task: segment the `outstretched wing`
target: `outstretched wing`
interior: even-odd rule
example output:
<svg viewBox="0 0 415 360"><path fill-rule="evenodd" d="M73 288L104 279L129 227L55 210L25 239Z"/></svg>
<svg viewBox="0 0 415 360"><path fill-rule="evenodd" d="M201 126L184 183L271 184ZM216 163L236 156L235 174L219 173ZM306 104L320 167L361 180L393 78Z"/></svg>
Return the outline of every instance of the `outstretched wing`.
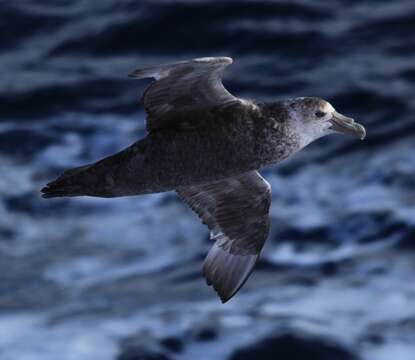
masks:
<svg viewBox="0 0 415 360"><path fill-rule="evenodd" d="M216 241L204 261L203 272L208 284L213 286L223 302L228 301L243 285L251 273L258 258L269 232L269 210L271 199L271 186L256 170L239 176L204 185L187 187L176 190L180 198L201 218L202 222L208 226L211 231L211 238Z"/></svg>
<svg viewBox="0 0 415 360"><path fill-rule="evenodd" d="M226 66L232 63L232 59L228 57L206 57L191 60L149 67L133 71L129 76L137 79L150 78L155 79L146 90L142 98L145 109L148 115L147 120L147 130L153 130L162 127L180 117L180 113L192 111L239 100L228 92L224 87L221 80L222 74Z"/></svg>

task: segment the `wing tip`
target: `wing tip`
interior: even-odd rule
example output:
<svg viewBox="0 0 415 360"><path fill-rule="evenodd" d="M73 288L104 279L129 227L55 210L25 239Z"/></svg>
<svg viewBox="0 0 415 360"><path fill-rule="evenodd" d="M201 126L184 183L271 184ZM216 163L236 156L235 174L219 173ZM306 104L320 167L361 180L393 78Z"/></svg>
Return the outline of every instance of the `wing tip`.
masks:
<svg viewBox="0 0 415 360"><path fill-rule="evenodd" d="M146 70L148 69L141 69L141 68L133 71L128 74L127 77L137 79L141 79L150 78L154 77L154 74L153 74Z"/></svg>
<svg viewBox="0 0 415 360"><path fill-rule="evenodd" d="M214 288L216 293L217 293L219 298L220 298L221 303L224 304L226 303L233 298L243 285L247 279L247 277L240 286L232 292L228 294L224 293L221 292Z"/></svg>
<svg viewBox="0 0 415 360"><path fill-rule="evenodd" d="M213 288L218 295L222 304L228 302L243 286L251 274L259 257L259 253L248 255L234 255L226 251L215 243L206 258L202 269L202 273L206 280L206 284L213 287ZM241 271L237 274L233 273L230 278L228 273L227 275L225 271L226 270L233 272L237 270ZM229 265L228 269L224 269L224 265ZM231 263L228 263L230 256L231 258ZM233 265L232 261L237 261L233 263Z"/></svg>
<svg viewBox="0 0 415 360"><path fill-rule="evenodd" d="M217 57L205 57L195 58L190 60L186 60L174 63L170 63L146 67L137 69L131 72L127 76L130 78L138 79L153 78L158 79L160 76L162 71L167 69L173 66L190 64L193 63L197 63L201 64L205 63L211 65L224 65L226 66L233 63L233 59L231 57L223 56Z"/></svg>

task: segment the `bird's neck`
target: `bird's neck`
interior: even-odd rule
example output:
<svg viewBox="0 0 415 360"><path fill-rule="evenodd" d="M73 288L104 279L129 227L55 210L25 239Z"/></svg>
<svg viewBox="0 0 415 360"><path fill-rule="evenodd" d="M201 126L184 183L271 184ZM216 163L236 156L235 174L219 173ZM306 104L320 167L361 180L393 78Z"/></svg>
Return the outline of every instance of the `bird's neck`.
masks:
<svg viewBox="0 0 415 360"><path fill-rule="evenodd" d="M260 119L258 122L258 139L261 144L259 147L261 153L260 156L264 161L264 165L268 165L280 162L303 147L303 146L297 133L291 126L290 116L293 116L286 107L284 101L258 104L260 111Z"/></svg>

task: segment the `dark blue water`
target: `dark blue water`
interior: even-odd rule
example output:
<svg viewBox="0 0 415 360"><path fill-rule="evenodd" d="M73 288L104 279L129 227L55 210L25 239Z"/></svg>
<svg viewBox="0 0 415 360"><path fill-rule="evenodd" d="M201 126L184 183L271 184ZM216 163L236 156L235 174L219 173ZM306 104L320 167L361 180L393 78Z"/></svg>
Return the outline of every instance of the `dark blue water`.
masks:
<svg viewBox="0 0 415 360"><path fill-rule="evenodd" d="M413 360L415 355L415 98L415 2L411 0L385 1L170 1L25 1L0 1L0 329L0 356L1 360L168 359L340 359ZM118 199L78 198L46 201L40 198L39 189L64 169L96 160L119 150L144 135L144 113L136 100L148 82L134 82L125 75L138 66L204 56L231 55L235 63L226 71L225 84L236 96L266 100L300 96L319 96L327 99L340 111L365 125L368 135L364 142L336 135L319 140L286 162L263 173L273 186L272 229L259 266L240 293L227 304L222 306L212 290L206 286L199 270L209 245L208 232L173 193Z"/></svg>

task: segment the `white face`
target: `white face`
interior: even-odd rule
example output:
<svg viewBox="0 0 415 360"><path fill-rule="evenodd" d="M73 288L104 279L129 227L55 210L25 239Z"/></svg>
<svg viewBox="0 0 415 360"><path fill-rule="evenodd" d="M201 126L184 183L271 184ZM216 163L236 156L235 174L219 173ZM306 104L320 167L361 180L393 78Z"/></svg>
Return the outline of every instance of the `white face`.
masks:
<svg viewBox="0 0 415 360"><path fill-rule="evenodd" d="M334 131L329 128L333 125L330 121L332 118L335 110L331 104L325 101L320 101L320 104L312 104L315 106L302 106L294 107L291 111L291 125L298 135L300 140L301 146L303 147L315 140L323 136L333 133Z"/></svg>
<svg viewBox="0 0 415 360"><path fill-rule="evenodd" d="M293 100L289 103L290 121L290 126L295 132L299 139L300 147L304 147L313 141L323 136L336 132L356 136L363 140L366 134L363 126L357 123L352 119L336 112L333 106L328 102L322 99L316 98L298 98Z"/></svg>

